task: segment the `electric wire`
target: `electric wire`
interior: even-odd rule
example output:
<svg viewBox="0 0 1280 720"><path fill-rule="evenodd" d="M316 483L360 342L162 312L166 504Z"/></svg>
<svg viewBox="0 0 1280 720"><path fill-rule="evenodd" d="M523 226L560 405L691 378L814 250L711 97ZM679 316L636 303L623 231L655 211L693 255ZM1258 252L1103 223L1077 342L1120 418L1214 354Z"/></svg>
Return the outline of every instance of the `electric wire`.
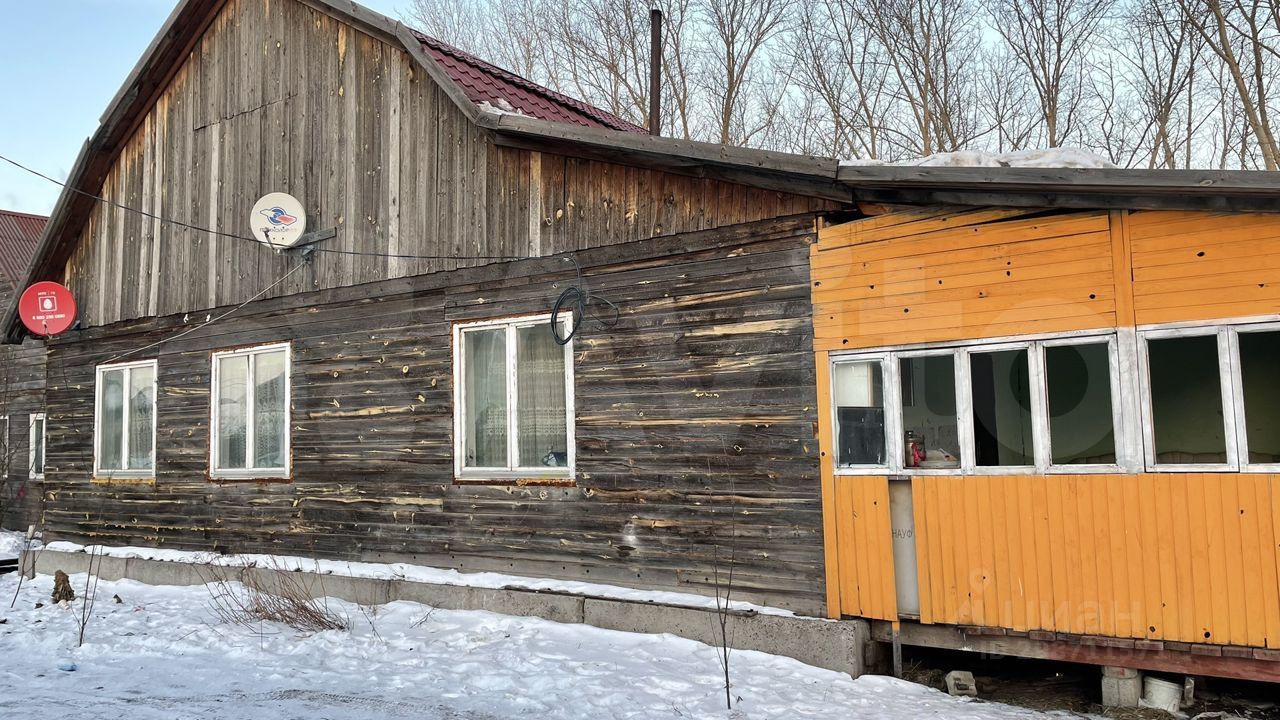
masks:
<svg viewBox="0 0 1280 720"><path fill-rule="evenodd" d="M53 183L67 190L102 203L164 223L197 232L253 243L260 246L265 244L257 238L207 228L182 221L158 215L142 209L131 207L71 186L39 171L0 154L1 160L23 171ZM425 255L385 253L318 247L313 245L309 247L312 252L397 259L440 260L490 260L503 261L528 259L524 256L504 255Z"/></svg>
<svg viewBox="0 0 1280 720"><path fill-rule="evenodd" d="M176 340L225 319L266 294L279 285L308 263L302 262L251 297L235 307L222 314L174 335L114 357L100 364L111 364L131 356Z"/></svg>
<svg viewBox="0 0 1280 720"><path fill-rule="evenodd" d="M580 264L572 254L563 259L574 264L577 278L576 284L562 291L553 306L550 321L553 337L559 345L565 345L576 335L580 328L583 319L590 310L589 306L592 300L597 300L609 306L613 311L614 315L612 320L606 323L592 311L591 316L611 328L616 326L620 318L620 309L616 304L604 298L591 295L586 286ZM567 302L570 309L572 320L570 329L567 335L562 335L558 319Z"/></svg>

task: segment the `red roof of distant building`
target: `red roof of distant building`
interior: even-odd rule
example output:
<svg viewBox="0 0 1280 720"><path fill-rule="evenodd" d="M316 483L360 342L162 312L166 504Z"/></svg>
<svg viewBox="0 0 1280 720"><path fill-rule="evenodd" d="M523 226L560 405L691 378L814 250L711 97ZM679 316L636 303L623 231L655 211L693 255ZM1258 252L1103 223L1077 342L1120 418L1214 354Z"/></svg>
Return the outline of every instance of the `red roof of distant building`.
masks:
<svg viewBox="0 0 1280 720"><path fill-rule="evenodd" d="M476 104L487 103L497 109L550 121L639 133L646 133L645 129L613 114L542 86L486 62L470 54L415 31L416 36L431 56L463 90L469 99Z"/></svg>
<svg viewBox="0 0 1280 720"><path fill-rule="evenodd" d="M48 218L43 216L4 210L0 210L0 280L16 288L26 280L27 269L35 253L38 242Z"/></svg>

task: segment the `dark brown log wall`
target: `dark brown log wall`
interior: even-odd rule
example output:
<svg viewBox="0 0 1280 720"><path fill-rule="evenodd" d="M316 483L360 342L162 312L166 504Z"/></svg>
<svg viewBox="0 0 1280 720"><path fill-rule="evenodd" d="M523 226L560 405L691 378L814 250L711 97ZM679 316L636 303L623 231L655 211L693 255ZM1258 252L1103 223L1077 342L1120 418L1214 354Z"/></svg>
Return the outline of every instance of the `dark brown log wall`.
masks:
<svg viewBox="0 0 1280 720"><path fill-rule="evenodd" d="M159 357L158 477L153 485L91 483L94 365L204 321L205 313L120 323L53 342L49 363L50 462L44 495L44 526L51 537L172 547L309 554L338 558L405 559L431 565L709 593L715 545L736 554L735 593L804 612L821 613L824 594L808 263L814 217L805 215L579 251L589 290L621 306L617 327L589 321L574 343L577 454L576 487L453 485L451 325L457 321L545 312L575 275L563 257L527 260L398 279L261 301L214 325L130 358ZM211 350L284 340L293 341L293 480L288 483L211 483L207 479Z"/></svg>
<svg viewBox="0 0 1280 720"><path fill-rule="evenodd" d="M0 440L0 528L25 529L28 524L37 522L41 491L39 483L30 480L29 449L29 432L32 414L42 412L45 380L45 349L44 342L29 340L21 345L0 345L0 416L7 416L9 422L0 421L0 432L6 433Z"/></svg>

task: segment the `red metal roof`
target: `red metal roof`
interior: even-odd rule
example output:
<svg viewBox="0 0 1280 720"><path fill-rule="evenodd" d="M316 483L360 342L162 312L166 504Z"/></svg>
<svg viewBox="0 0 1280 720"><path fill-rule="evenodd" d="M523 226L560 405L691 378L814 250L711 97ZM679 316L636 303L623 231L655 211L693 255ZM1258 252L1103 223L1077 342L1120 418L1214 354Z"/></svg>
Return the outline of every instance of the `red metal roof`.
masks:
<svg viewBox="0 0 1280 720"><path fill-rule="evenodd" d="M606 111L549 89L493 65L463 51L415 31L415 35L428 53L463 90L469 99L476 104L486 103L500 110L519 113L544 120L644 134L646 129Z"/></svg>
<svg viewBox="0 0 1280 720"><path fill-rule="evenodd" d="M48 218L43 216L4 210L0 210L0 281L12 286L15 290L25 281L27 269L35 253L37 244Z"/></svg>

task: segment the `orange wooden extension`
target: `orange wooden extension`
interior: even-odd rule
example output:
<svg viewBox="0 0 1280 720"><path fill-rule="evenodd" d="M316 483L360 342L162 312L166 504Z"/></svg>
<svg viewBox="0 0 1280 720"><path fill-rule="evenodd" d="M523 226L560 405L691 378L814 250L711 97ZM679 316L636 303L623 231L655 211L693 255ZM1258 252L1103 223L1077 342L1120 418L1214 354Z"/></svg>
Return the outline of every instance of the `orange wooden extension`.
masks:
<svg viewBox="0 0 1280 720"><path fill-rule="evenodd" d="M992 208L918 208L821 228L811 253L829 614L897 621L897 613L886 476L837 476L833 464L829 358L843 350L1221 319L1280 317L1280 215L1144 211L1044 211ZM1203 644L1280 649L1280 475L1232 473L1139 473L1111 475L922 475L911 478L921 622Z"/></svg>

